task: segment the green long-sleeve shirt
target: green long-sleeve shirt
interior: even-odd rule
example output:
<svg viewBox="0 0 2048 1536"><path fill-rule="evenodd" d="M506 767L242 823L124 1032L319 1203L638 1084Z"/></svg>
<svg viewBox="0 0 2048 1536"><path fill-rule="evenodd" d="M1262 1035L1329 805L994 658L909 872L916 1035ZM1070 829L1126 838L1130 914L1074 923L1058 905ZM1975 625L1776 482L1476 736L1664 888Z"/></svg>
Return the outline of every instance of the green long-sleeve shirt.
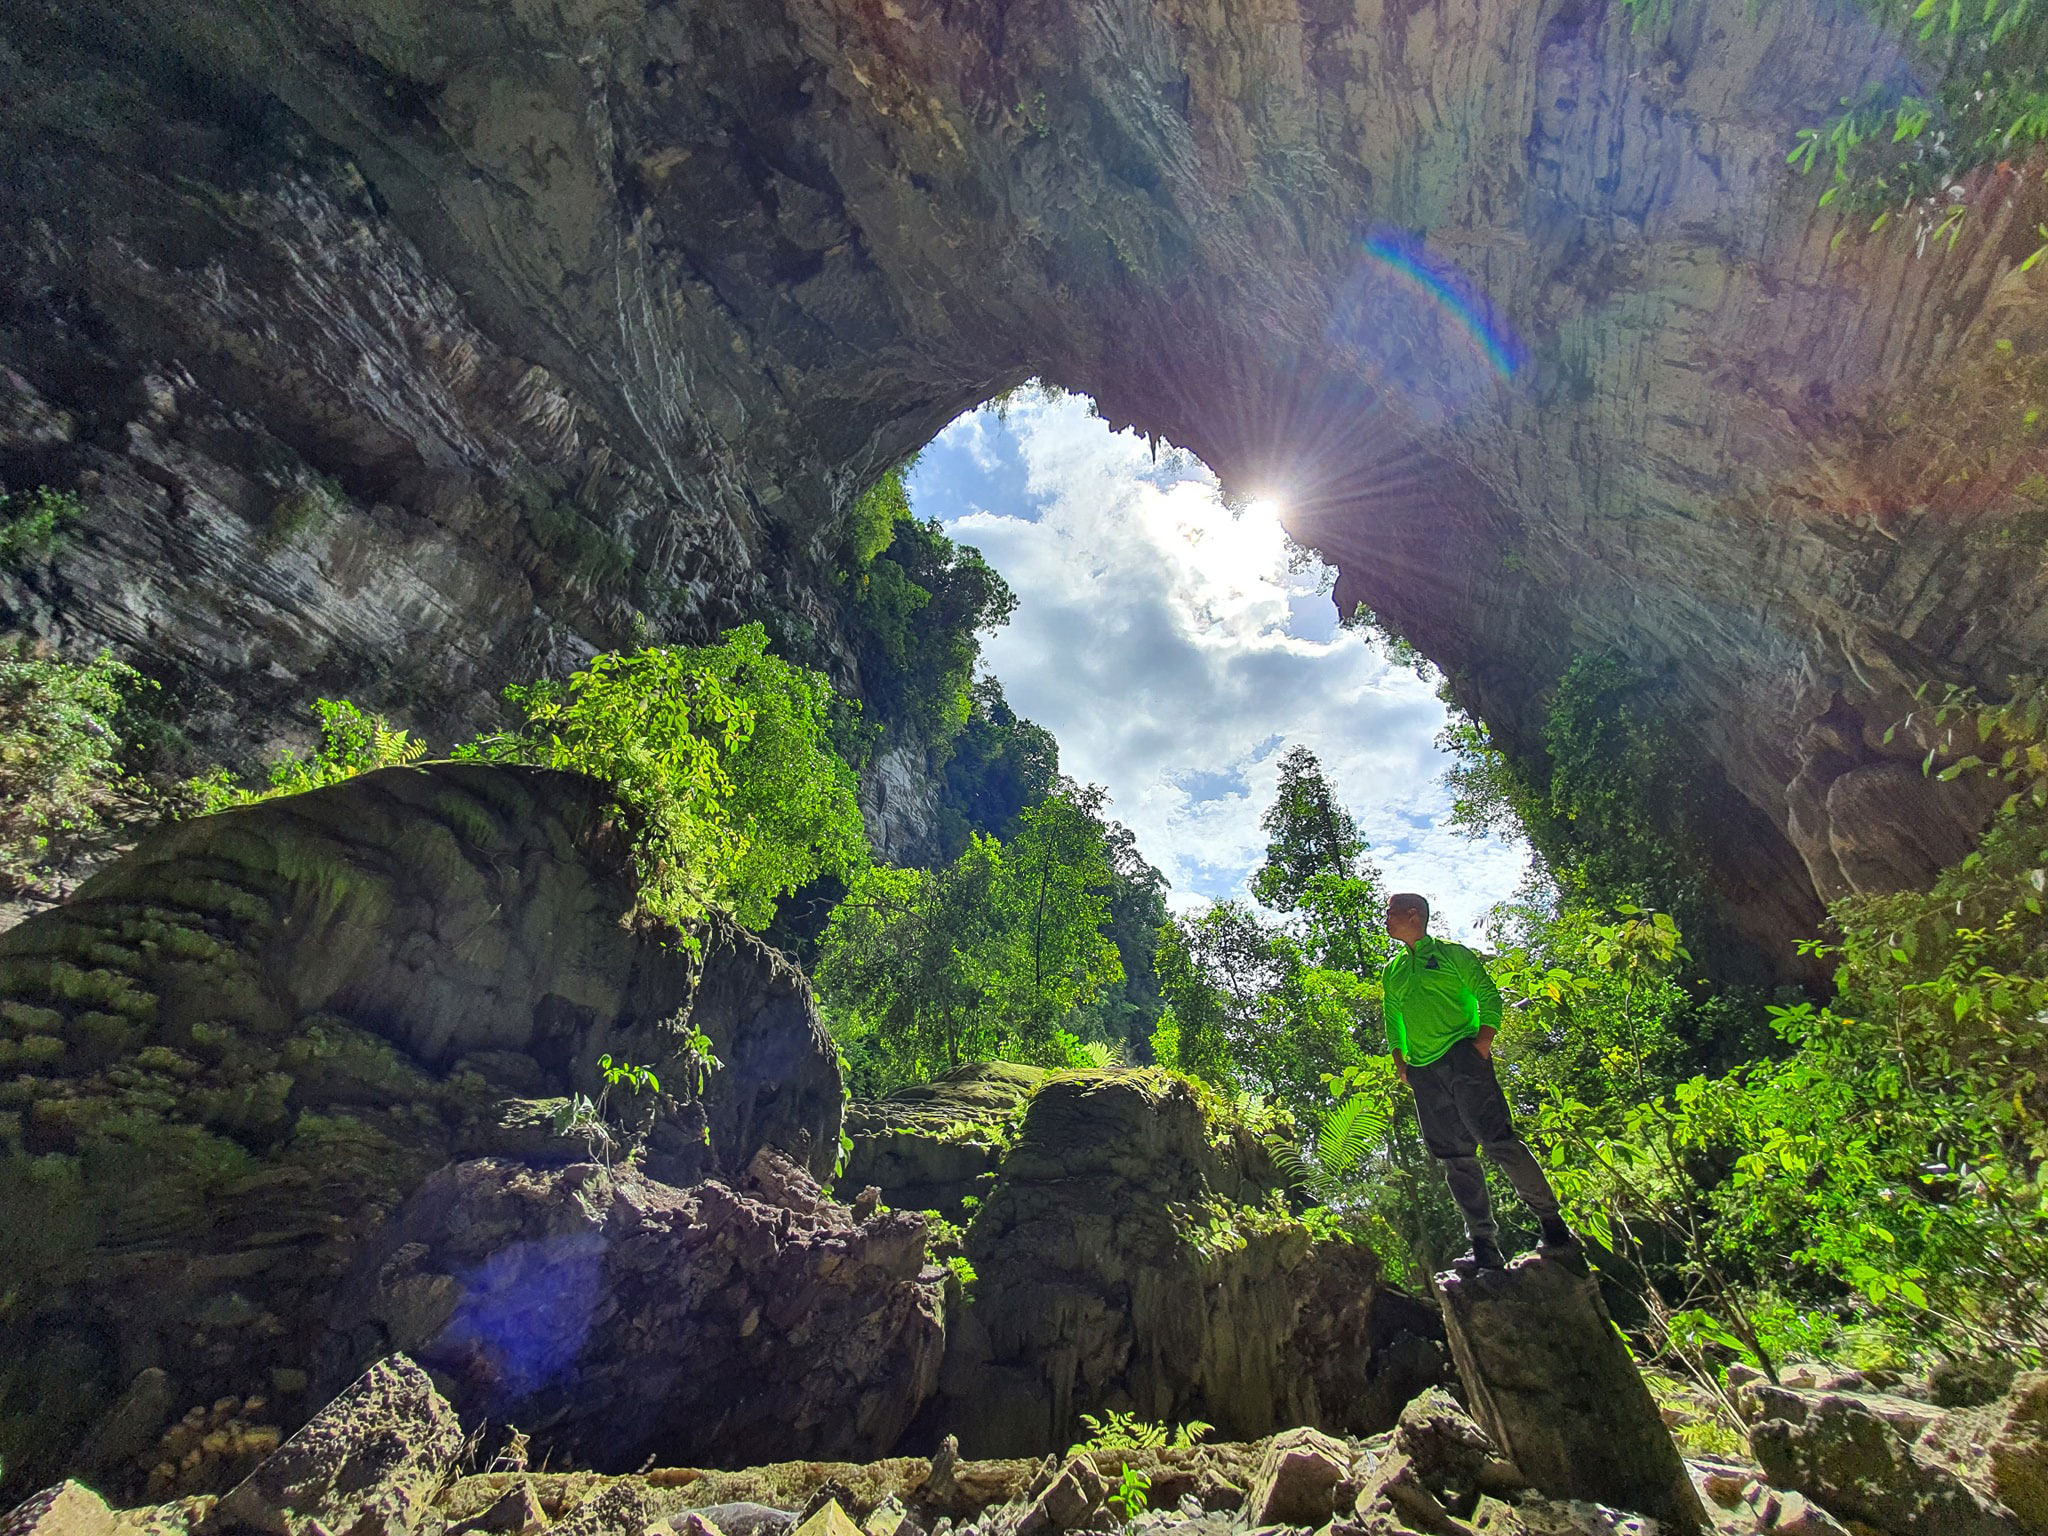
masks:
<svg viewBox="0 0 2048 1536"><path fill-rule="evenodd" d="M1460 1041L1477 1035L1482 1027L1498 1027L1502 1009L1500 996L1478 955L1464 945L1425 936L1411 948L1397 944L1382 970L1385 1026L1389 1045L1411 1065L1422 1066L1436 1061Z"/></svg>

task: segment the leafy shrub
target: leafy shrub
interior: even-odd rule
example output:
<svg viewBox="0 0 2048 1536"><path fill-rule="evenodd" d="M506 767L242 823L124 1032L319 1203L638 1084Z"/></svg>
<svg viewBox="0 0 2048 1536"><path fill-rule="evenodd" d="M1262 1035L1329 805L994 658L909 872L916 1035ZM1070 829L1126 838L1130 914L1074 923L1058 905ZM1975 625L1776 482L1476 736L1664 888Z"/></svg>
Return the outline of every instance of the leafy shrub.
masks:
<svg viewBox="0 0 2048 1536"><path fill-rule="evenodd" d="M128 788L116 721L126 699L139 689L155 686L105 652L83 665L36 655L19 646L0 652L0 879L18 888L37 888L50 866L82 839L105 830Z"/></svg>
<svg viewBox="0 0 2048 1536"><path fill-rule="evenodd" d="M869 856L850 769L834 744L836 698L823 676L772 655L760 624L734 629L716 646L655 648L596 657L565 684L546 682L506 690L508 699L525 714L524 725L457 750L457 758L528 763L590 774L611 784L632 813L642 904L652 914L683 926L719 909L752 928L772 922L777 899L825 873L851 880Z"/></svg>
<svg viewBox="0 0 2048 1536"><path fill-rule="evenodd" d="M84 508L74 496L44 486L32 491L0 497L0 569L10 568L26 560L45 557L57 548L64 525L82 516Z"/></svg>
<svg viewBox="0 0 2048 1536"><path fill-rule="evenodd" d="M330 786L371 770L414 763L425 755L426 745L378 715L366 714L350 701L319 699L313 708L320 725L320 743L307 754L286 754L270 767L264 788L242 787L224 768L188 782L185 788L203 813Z"/></svg>

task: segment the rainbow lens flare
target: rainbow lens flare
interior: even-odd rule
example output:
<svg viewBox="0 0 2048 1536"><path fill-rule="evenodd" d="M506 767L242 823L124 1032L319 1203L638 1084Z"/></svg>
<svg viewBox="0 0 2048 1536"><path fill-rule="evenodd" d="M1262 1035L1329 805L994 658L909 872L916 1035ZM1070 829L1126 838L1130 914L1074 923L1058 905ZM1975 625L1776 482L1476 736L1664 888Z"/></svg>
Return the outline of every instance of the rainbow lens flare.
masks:
<svg viewBox="0 0 2048 1536"><path fill-rule="evenodd" d="M1429 257L1419 239L1398 230L1376 230L1363 241L1367 255L1417 288L1473 340L1498 376L1511 380L1527 361L1526 351L1511 327L1497 314L1490 300L1462 272Z"/></svg>

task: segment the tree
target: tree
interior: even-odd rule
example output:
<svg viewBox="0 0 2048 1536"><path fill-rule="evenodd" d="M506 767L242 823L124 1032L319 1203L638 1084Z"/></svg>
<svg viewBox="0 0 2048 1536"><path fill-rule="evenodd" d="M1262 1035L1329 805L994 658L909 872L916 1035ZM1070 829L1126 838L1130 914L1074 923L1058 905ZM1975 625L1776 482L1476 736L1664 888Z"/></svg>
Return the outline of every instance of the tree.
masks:
<svg viewBox="0 0 2048 1536"><path fill-rule="evenodd" d="M1321 1104L1323 1078L1363 1059L1357 1038L1361 1019L1378 1017L1378 982L1352 971L1318 967L1296 936L1264 918L1248 903L1219 901L1195 916L1173 918L1160 932L1155 968L1172 1016L1167 1038L1154 1045L1171 1050L1172 1064L1225 1088L1247 1090L1301 1109Z"/></svg>
<svg viewBox="0 0 2048 1536"><path fill-rule="evenodd" d="M1379 909L1384 900L1377 871L1366 858L1368 845L1358 831L1354 818L1340 804L1313 751L1297 744L1281 759L1277 798L1262 817L1261 825L1271 834L1264 862L1251 881L1254 897L1277 911L1302 914L1309 926L1308 937L1320 962L1342 966L1362 976L1376 970L1385 943L1378 933Z"/></svg>
<svg viewBox="0 0 2048 1536"><path fill-rule="evenodd" d="M1062 1025L1122 977L1116 946L1104 932L1115 871L1101 814L1103 791L1070 785L1022 815L1017 836L1008 846L976 833L960 856L937 871L877 869L857 879L827 926L816 975L839 1038L873 1047L884 1082L914 1081L967 1061L1002 1057L1064 1066L1073 1054Z"/></svg>
<svg viewBox="0 0 2048 1536"><path fill-rule="evenodd" d="M941 843L949 859L964 849L972 831L986 832L1004 840L1015 836L1021 812L1043 801L1059 784L1058 744L1048 730L1014 714L994 676L984 676L973 683L969 716L946 761L941 794Z"/></svg>
<svg viewBox="0 0 2048 1536"><path fill-rule="evenodd" d="M1078 1035L1097 1035L1106 1042L1120 1042L1127 1056L1141 1061L1164 1004L1154 963L1162 926L1168 921L1165 897L1168 881L1139 851L1133 832L1114 820L1103 825L1112 873L1108 896L1109 915L1102 931L1117 950L1123 979L1105 990L1071 1026Z"/></svg>
<svg viewBox="0 0 2048 1536"><path fill-rule="evenodd" d="M939 871L873 867L862 873L832 915L816 972L818 988L845 1025L871 1041L887 1081L917 1080L941 1065L951 1067L992 1055L1002 1042L994 1016L983 1009L995 891L1001 872L1002 849L992 838L977 836L957 860Z"/></svg>
<svg viewBox="0 0 2048 1536"><path fill-rule="evenodd" d="M889 544L853 577L850 613L865 700L884 719L912 723L930 747L942 755L971 718L973 669L980 653L979 634L1006 624L1017 600L1007 585L974 549L953 543L936 522L908 516L895 519Z"/></svg>
<svg viewBox="0 0 2048 1536"><path fill-rule="evenodd" d="M733 629L714 647L662 647L596 656L564 684L550 681L506 690L525 723L458 749L456 757L529 763L590 774L610 783L633 814L642 903L649 912L682 925L721 909L748 927L765 927L774 919L777 900L822 874L851 878L869 859L850 768L833 744L836 696L823 675L773 656L759 623Z"/></svg>
<svg viewBox="0 0 2048 1536"><path fill-rule="evenodd" d="M1060 792L1020 815L1020 832L1007 849L996 900L1005 935L1005 957L996 970L992 999L1012 1033L1029 1045L1041 1045L1074 1005L1124 977L1115 945L1102 931L1109 918L1108 896L1114 877L1101 811L1107 795L1099 786L1067 783Z"/></svg>

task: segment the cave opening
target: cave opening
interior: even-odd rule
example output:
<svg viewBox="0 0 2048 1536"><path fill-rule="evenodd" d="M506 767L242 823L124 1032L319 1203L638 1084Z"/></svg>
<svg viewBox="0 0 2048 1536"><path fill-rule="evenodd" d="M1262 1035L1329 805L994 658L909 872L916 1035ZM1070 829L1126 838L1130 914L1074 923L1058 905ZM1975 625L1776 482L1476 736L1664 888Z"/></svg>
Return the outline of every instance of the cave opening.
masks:
<svg viewBox="0 0 2048 1536"><path fill-rule="evenodd" d="M1442 674L1362 611L1339 612L1336 571L1289 532L1288 485L1270 475L1257 495L1233 491L1192 451L1109 423L1087 395L1027 386L957 417L922 450L906 480L913 512L982 554L1017 594L1010 622L983 639L983 668L1000 682L1011 707L1058 738L1065 774L1107 788L1113 812L1172 883L1170 902L1181 909L1241 897L1266 848L1259 817L1273 801L1280 759L1294 745L1312 750L1358 819L1390 888L1427 890L1440 905L1447 934L1476 935L1489 908L1513 896L1529 874L1529 849L1518 836L1466 835L1451 825L1444 730L1453 712Z"/></svg>

